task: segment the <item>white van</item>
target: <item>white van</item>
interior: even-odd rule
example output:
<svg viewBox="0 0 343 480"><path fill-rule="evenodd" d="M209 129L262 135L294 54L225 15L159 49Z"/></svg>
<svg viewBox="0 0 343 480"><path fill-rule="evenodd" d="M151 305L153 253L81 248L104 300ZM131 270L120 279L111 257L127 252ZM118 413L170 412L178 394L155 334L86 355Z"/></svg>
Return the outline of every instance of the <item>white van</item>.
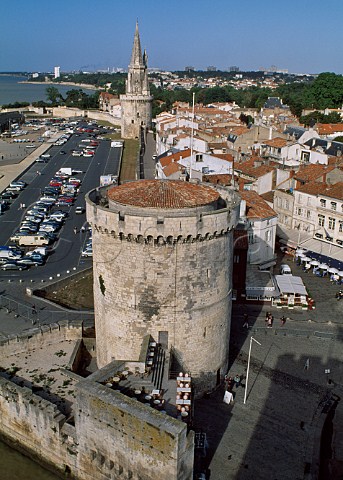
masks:
<svg viewBox="0 0 343 480"><path fill-rule="evenodd" d="M283 275L292 275L292 272L290 266L286 264L282 264L280 267L280 274Z"/></svg>

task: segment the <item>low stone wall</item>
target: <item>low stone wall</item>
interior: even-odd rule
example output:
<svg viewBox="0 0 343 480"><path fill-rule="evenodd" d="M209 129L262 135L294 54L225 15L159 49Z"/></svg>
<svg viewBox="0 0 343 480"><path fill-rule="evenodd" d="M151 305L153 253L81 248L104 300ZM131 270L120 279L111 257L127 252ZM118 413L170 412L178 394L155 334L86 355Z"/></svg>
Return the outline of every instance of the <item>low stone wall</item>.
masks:
<svg viewBox="0 0 343 480"><path fill-rule="evenodd" d="M62 321L58 323L42 326L38 328L33 328L19 335L12 335L0 340L0 367L2 359L17 353L28 352L40 348L46 348L50 346L66 340L75 340L82 338L83 326L82 322L74 322L70 324L66 321Z"/></svg>

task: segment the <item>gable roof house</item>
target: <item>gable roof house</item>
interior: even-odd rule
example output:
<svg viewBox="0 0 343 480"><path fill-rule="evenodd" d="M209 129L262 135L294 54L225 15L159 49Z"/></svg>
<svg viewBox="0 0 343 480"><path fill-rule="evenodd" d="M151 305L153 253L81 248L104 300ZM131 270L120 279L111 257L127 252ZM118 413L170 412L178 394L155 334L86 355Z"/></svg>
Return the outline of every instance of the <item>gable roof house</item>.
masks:
<svg viewBox="0 0 343 480"><path fill-rule="evenodd" d="M235 174L238 178L239 190L254 190L260 195L273 190L275 183L275 177L276 167L279 165L275 162L267 162L263 159L259 157L252 157L245 161L235 162L234 169Z"/></svg>
<svg viewBox="0 0 343 480"><path fill-rule="evenodd" d="M246 224L248 235L248 241L249 245L248 252L248 263L258 265L265 265L270 262L274 261L275 242L277 222L277 214L257 192L253 191L240 191L241 199L241 205L240 218L242 222Z"/></svg>
<svg viewBox="0 0 343 480"><path fill-rule="evenodd" d="M268 127L263 125L258 125L252 124L249 128L245 126L229 128L229 132L227 138L228 148L235 152L242 153L249 153L257 143L266 142L264 141L271 140L276 137L287 138L287 136L279 132L272 127Z"/></svg>
<svg viewBox="0 0 343 480"><path fill-rule="evenodd" d="M191 171L191 177L203 181L204 177L211 174L219 176L223 175L224 176L232 175L233 161L232 156L228 154L214 155L193 150L193 152L189 149L184 150L165 155L159 158L156 165L156 178L165 179L171 179L184 178L185 175L189 176Z"/></svg>

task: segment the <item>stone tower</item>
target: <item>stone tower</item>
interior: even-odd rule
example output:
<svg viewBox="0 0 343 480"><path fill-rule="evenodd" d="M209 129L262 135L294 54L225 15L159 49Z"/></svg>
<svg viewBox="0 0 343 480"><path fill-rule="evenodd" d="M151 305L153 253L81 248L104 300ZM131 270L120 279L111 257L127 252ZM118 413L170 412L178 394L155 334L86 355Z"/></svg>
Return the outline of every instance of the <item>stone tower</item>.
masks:
<svg viewBox="0 0 343 480"><path fill-rule="evenodd" d="M140 126L151 128L152 110L152 97L149 90L147 66L147 55L145 50L142 56L138 25L137 21L135 32L131 60L128 69L128 76L126 82L126 91L125 95L120 95L122 114L121 134L123 138L138 138L140 133Z"/></svg>
<svg viewBox="0 0 343 480"><path fill-rule="evenodd" d="M97 358L99 369L115 359L139 359L144 337L150 335L164 346L165 350L172 353L180 368L190 372L196 384L198 394L214 387L227 371L231 313L231 289L233 242L233 230L239 216L239 200L236 193L228 188L168 180L141 180L110 188L107 193L105 187L87 195L87 218L93 228L93 257L95 320L97 343Z"/></svg>

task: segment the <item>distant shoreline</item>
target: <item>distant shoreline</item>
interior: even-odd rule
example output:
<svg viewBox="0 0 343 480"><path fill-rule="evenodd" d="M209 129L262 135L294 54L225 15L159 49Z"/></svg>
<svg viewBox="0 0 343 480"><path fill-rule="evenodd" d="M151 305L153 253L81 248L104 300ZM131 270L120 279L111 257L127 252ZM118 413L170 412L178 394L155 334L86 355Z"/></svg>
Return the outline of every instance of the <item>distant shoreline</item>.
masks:
<svg viewBox="0 0 343 480"><path fill-rule="evenodd" d="M69 86L76 86L80 88L94 90L102 90L101 88L93 85L87 84L82 84L70 82L55 82L49 81L45 82L33 81L28 81L24 80L26 81L20 81L17 83L28 84L35 84L48 85L52 85L56 86L57 89L58 85Z"/></svg>

